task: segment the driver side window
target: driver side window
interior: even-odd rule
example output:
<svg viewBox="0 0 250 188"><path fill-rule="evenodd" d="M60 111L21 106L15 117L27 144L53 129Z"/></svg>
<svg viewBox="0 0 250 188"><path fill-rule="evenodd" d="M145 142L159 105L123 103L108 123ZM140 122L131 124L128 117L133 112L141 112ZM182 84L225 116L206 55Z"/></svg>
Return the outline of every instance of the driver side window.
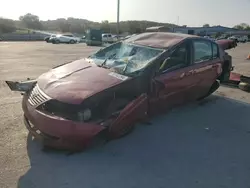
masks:
<svg viewBox="0 0 250 188"><path fill-rule="evenodd" d="M188 48L189 46L187 42L183 42L185 43L181 44L177 47L174 50L168 58L163 61L160 67L160 72L165 73L163 72L174 70L178 70L176 69L182 68L188 65L190 61L189 48Z"/></svg>

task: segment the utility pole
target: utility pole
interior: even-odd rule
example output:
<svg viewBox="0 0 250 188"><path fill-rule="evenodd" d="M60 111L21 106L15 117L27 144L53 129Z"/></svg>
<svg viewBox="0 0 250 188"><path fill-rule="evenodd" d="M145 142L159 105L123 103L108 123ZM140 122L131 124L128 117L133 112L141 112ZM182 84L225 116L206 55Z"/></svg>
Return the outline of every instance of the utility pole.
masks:
<svg viewBox="0 0 250 188"><path fill-rule="evenodd" d="M120 17L120 0L117 0L117 35L119 35L120 31L119 21Z"/></svg>

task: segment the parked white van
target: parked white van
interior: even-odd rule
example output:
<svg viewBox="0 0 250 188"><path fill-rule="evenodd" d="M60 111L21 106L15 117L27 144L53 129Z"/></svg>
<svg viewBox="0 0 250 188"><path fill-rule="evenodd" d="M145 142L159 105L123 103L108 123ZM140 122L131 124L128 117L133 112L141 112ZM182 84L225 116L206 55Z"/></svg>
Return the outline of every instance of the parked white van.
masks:
<svg viewBox="0 0 250 188"><path fill-rule="evenodd" d="M102 41L105 43L113 43L114 41L112 34L108 33L104 33L103 35L102 33Z"/></svg>

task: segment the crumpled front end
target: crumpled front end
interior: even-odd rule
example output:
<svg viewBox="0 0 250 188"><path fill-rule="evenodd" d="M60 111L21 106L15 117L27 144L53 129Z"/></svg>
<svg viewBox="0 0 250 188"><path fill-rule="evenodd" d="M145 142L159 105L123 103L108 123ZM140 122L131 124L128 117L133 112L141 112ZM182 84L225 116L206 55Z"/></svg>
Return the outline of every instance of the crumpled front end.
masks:
<svg viewBox="0 0 250 188"><path fill-rule="evenodd" d="M96 135L106 128L94 123L80 122L74 121L61 117L57 116L50 112L42 111L41 106L51 99L43 93L39 88L35 86L30 92L25 93L23 99L22 103L22 107L24 112L24 121L25 125L31 134L36 138L42 141L44 145L59 149L76 150L80 150L88 146Z"/></svg>

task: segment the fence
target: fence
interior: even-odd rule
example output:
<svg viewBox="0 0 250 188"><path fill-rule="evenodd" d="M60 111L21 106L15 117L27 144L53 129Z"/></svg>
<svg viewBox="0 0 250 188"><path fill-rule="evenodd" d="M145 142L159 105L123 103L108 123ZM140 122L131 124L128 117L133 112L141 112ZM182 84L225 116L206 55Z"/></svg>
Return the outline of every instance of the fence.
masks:
<svg viewBox="0 0 250 188"><path fill-rule="evenodd" d="M10 33L8 34L4 34L0 36L0 39L1 37L3 41L43 41L46 36L50 36L49 35L43 34L39 34L41 33L37 34L38 33L33 34L34 33L26 34L18 34Z"/></svg>

